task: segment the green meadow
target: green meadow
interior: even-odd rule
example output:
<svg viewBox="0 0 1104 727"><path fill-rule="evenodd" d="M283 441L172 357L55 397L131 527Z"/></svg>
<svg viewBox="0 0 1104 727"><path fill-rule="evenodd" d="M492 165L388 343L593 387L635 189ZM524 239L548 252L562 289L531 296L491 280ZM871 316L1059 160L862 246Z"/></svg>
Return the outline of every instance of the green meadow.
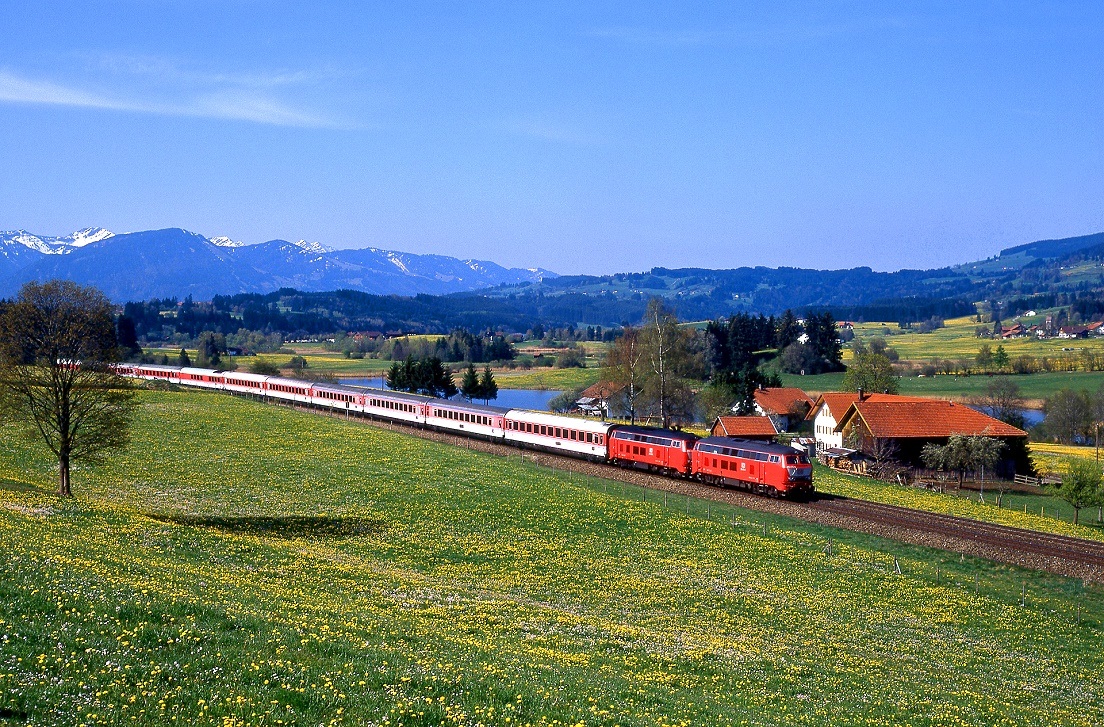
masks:
<svg viewBox="0 0 1104 727"><path fill-rule="evenodd" d="M1089 372L1077 371L1027 374L1023 375L1001 374L1016 384L1030 405L1042 407L1042 400L1064 388L1083 389L1094 391L1104 386L1104 371ZM966 376L940 375L928 377L902 376L899 381L899 393L959 400L964 400L984 394L988 385L996 377L983 374ZM783 385L801 388L812 396L828 391L842 391L843 372L805 376L782 374Z"/></svg>
<svg viewBox="0 0 1104 727"><path fill-rule="evenodd" d="M53 465L8 424L0 425L0 548L6 557L0 581L0 724L383 725L753 725L800 724L911 725L1096 725L1104 716L1099 677L1103 665L1104 595L1098 586L538 467L522 456L503 458L408 437L384 429L203 392L144 392L131 447L101 468L74 470L75 501L54 498Z"/></svg>

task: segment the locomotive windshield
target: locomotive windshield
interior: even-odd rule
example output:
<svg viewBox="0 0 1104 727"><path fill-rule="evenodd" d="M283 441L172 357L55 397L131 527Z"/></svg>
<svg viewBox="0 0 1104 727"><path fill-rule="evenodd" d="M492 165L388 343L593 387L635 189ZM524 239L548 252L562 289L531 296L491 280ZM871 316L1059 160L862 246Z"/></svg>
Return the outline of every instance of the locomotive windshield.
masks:
<svg viewBox="0 0 1104 727"><path fill-rule="evenodd" d="M786 455L786 463L790 465L803 464L808 464L807 458L802 453L797 455Z"/></svg>

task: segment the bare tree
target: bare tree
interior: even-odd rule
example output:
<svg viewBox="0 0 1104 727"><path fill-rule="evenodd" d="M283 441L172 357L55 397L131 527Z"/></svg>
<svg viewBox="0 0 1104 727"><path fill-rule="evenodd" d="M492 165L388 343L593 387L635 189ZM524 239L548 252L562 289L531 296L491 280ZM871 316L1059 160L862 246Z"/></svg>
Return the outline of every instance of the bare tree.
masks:
<svg viewBox="0 0 1104 727"><path fill-rule="evenodd" d="M25 424L31 436L42 440L58 460L59 496L71 497L70 469L72 461L101 462L109 451L123 447L129 442L129 424L135 403L129 384L110 369L109 364L118 358L111 304L98 290L66 281L52 281L42 284L33 281L23 286L15 302L6 306L0 319L0 404L13 420Z"/></svg>
<svg viewBox="0 0 1104 727"><path fill-rule="evenodd" d="M875 438L870 447L868 454L873 460L869 469L870 474L877 479L892 480L905 469L899 462L900 449L896 440L888 438Z"/></svg>
<svg viewBox="0 0 1104 727"><path fill-rule="evenodd" d="M1062 443L1072 443L1080 436L1094 432L1093 417L1093 409L1089 394L1085 391L1063 388L1046 399L1044 406L1044 423L1046 431Z"/></svg>
<svg viewBox="0 0 1104 727"><path fill-rule="evenodd" d="M645 338L647 351L657 393L656 399L659 406L661 426L667 427L670 420L668 392L668 381L672 374L671 368L672 364L671 355L678 341L678 322L673 313L667 310L660 299L654 298L649 302L645 320Z"/></svg>
<svg viewBox="0 0 1104 727"><path fill-rule="evenodd" d="M1010 377L998 376L990 379L985 388L984 393L973 398L970 403L997 419L1013 426L1023 429L1025 424L1024 415L1025 402L1018 386Z"/></svg>
<svg viewBox="0 0 1104 727"><path fill-rule="evenodd" d="M626 397L631 423L635 424L638 399L643 389L643 384L646 377L643 368L644 348L642 344L640 330L627 325L607 354L604 367L610 380L626 385Z"/></svg>
<svg viewBox="0 0 1104 727"><path fill-rule="evenodd" d="M690 401L690 388L685 377L703 373L695 370L701 357L695 355L692 331L681 328L675 314L666 307L662 299L653 297L649 302L641 335L641 342L647 357L646 396L658 410L661 426L667 427L676 416L681 419L692 418L692 413L683 405Z"/></svg>

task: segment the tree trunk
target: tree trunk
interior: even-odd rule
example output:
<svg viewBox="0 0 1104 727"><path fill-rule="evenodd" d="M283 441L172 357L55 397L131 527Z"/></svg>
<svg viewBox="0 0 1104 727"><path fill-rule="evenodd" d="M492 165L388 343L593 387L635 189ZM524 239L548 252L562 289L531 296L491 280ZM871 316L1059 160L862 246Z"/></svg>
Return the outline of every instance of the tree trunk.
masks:
<svg viewBox="0 0 1104 727"><path fill-rule="evenodd" d="M1074 507L1074 513L1075 511L1073 522L1074 525L1077 525L1079 521L1079 512L1080 508L1078 507Z"/></svg>
<svg viewBox="0 0 1104 727"><path fill-rule="evenodd" d="M59 470L59 484L58 495L62 497L72 497L70 482L70 463L68 455L61 455L58 462Z"/></svg>

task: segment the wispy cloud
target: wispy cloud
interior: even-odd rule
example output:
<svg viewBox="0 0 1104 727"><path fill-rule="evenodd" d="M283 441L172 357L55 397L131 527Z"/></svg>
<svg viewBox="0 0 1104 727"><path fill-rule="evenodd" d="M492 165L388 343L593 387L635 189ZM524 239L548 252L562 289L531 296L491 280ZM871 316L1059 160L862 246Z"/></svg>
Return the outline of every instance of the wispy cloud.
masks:
<svg viewBox="0 0 1104 727"><path fill-rule="evenodd" d="M195 68L174 59L154 56L114 54L85 55L87 66L114 74L140 77L160 83L178 85L218 86L227 85L259 89L301 85L336 78L346 74L329 69L264 71L260 72L233 72L213 71Z"/></svg>
<svg viewBox="0 0 1104 727"><path fill-rule="evenodd" d="M241 121L280 126L324 128L353 128L352 124L328 115L293 106L254 89L231 86L206 90L194 90L169 102L152 93L106 93L41 79L34 79L6 69L0 69L0 102L70 107L175 116L184 116ZM215 86L219 84L208 82L204 86Z"/></svg>

